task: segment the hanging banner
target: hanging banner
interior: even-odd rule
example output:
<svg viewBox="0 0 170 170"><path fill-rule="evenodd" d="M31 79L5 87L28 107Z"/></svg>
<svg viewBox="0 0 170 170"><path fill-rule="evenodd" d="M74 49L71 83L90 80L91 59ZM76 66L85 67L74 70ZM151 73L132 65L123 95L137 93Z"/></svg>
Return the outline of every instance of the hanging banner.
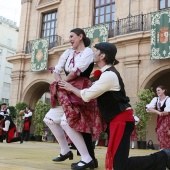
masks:
<svg viewBox="0 0 170 170"><path fill-rule="evenodd" d="M44 38L40 39L33 41L32 46L31 64L30 72L31 71L36 72L38 71L47 70L48 56L48 51L49 39L47 38Z"/></svg>
<svg viewBox="0 0 170 170"><path fill-rule="evenodd" d="M169 9L167 10L162 10L158 12L154 13L151 14L151 59L163 59L170 58L170 11Z"/></svg>
<svg viewBox="0 0 170 170"><path fill-rule="evenodd" d="M101 25L92 26L94 27L85 28L84 30L86 34L86 35L89 39L90 37L91 43L89 47L93 49L94 49L94 45L99 43L102 42L107 42L108 38L108 34L109 24L99 24Z"/></svg>

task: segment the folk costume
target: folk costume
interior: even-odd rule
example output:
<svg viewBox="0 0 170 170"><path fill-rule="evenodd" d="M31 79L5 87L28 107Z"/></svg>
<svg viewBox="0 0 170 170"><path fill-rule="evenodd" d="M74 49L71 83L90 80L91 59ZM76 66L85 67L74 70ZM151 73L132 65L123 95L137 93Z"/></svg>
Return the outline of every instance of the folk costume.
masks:
<svg viewBox="0 0 170 170"><path fill-rule="evenodd" d="M6 114L7 108L6 107L6 103L2 103L1 105L0 118L0 127L4 127L4 114ZM4 129L0 129L0 142L3 143L4 135L5 135L5 131L2 130ZM9 109L8 108L8 110L9 110Z"/></svg>
<svg viewBox="0 0 170 170"><path fill-rule="evenodd" d="M131 106L129 103L129 98L125 96L124 86L123 82L119 74L114 67L111 67L111 65L106 65L100 70L103 72L100 77L99 80L94 83L93 86L88 89L81 90L81 95L84 101L87 102L89 101L96 96L99 108L100 111L106 123L108 123L109 129L109 140L107 153L106 158L106 169L111 170L112 170L113 164L113 160L114 162L114 169L118 163L120 160L118 161L120 155L117 153L124 153L120 156L122 157L121 161L128 161L125 159L129 153L130 137L130 135L133 130L134 125L133 110L132 111ZM108 81L105 80L107 79ZM101 94L100 96L98 95Z"/></svg>
<svg viewBox="0 0 170 170"><path fill-rule="evenodd" d="M3 127L4 125L4 111L1 110L0 113L0 127ZM1 130L0 128L0 142L2 143L3 142L4 134L5 133L2 128Z"/></svg>
<svg viewBox="0 0 170 170"><path fill-rule="evenodd" d="M64 112L62 106L58 106L57 101L57 88L56 90L57 83L55 80L54 82L50 84L50 89L49 87L50 93L50 103L51 107L47 114L45 116L43 120L45 123L49 128L55 137L58 143L59 143L60 149L60 153L59 157L53 159L53 161L64 161L66 157L64 157L64 155L68 155L68 158L69 156L71 160L73 156L73 153L71 152L67 142L66 137L64 131L60 125L62 116L63 116Z"/></svg>
<svg viewBox="0 0 170 170"><path fill-rule="evenodd" d="M6 133L6 141L7 143L16 142L20 141L20 143L24 143L23 142L21 137L13 137L15 136L16 128L15 124L14 123L8 113L4 115L5 120L4 121L5 126L4 127L3 129Z"/></svg>
<svg viewBox="0 0 170 170"><path fill-rule="evenodd" d="M136 127L136 123L140 121L140 119L135 115L133 115L135 122L134 130L133 131L130 137L131 142L132 144L131 143L131 148L134 149L135 147L134 141L137 141L137 136Z"/></svg>
<svg viewBox="0 0 170 170"><path fill-rule="evenodd" d="M80 95L84 102L88 102L93 99L97 98L99 109L105 121L109 126L109 131L110 131L108 147L106 157L106 170L130 170L134 169L143 170L166 170L166 167L170 169L170 149L165 149L161 151L147 156L133 157L128 158L129 154L130 140L130 136L134 128L134 124L133 111L129 103L129 99L126 95L123 82L121 77L118 71L111 65L106 65L101 68L102 73L97 81L89 88L84 89L80 91ZM116 62L115 57L117 51L116 47L112 44L105 42L94 45L94 47L109 55L108 56ZM99 57L97 52L96 54L96 58Z"/></svg>
<svg viewBox="0 0 170 170"><path fill-rule="evenodd" d="M92 135L94 139L98 139L100 134L103 130L103 126L97 127L102 124L102 120L98 111L97 106L96 100L92 100L91 102L86 103L81 100L83 99L81 99L72 93L69 93L62 89L58 88L58 98L64 110L66 118L66 120L70 127L77 131L91 134ZM63 67L65 68L66 76L70 71L74 71L79 77L69 82L70 83L74 86L80 89L89 88L92 84L92 83L89 79L90 74L93 68L94 63L93 62L93 51L89 48L87 47L75 57L74 54L75 54L75 50L71 49L65 51L61 57L58 63L55 67L55 71L59 73L61 72Z"/></svg>
<svg viewBox="0 0 170 170"><path fill-rule="evenodd" d="M170 130L170 115L163 116L159 116L158 114L157 118L156 129L155 129L156 131L159 144L159 149L168 148L170 149L170 134L168 133ZM163 111L170 112L170 97L168 96L166 96L166 98L164 100L160 101L159 97L154 97L150 103L145 107L149 108L153 108L157 110L162 112Z"/></svg>
<svg viewBox="0 0 170 170"><path fill-rule="evenodd" d="M27 141L29 140L30 130L31 123L32 119L32 112L29 110L25 112L23 117L24 121L23 131L22 134L22 138L26 141Z"/></svg>
<svg viewBox="0 0 170 170"><path fill-rule="evenodd" d="M59 102L62 106L65 114L62 119L61 124L63 128L66 132L70 139L72 140L76 147L82 143L78 141L79 136L75 132L80 132L83 137L89 153L95 163L95 167L98 167L94 153L94 147L93 149L92 139L98 139L101 132L105 130L106 126L102 118L101 117L97 107L97 102L95 99L88 102L83 102L83 100L72 93L60 88L57 85L57 93ZM89 88L93 84L89 79L89 77L94 65L93 58L93 50L87 47L84 50L78 53L73 49L69 49L64 52L60 58L58 63L55 67L54 73L55 72L59 74L64 69L67 76L72 70L77 76L75 79L68 82L79 89ZM81 145L78 149L82 150ZM68 126L72 128L68 130ZM78 136L76 141L76 134ZM73 135L74 132L74 136Z"/></svg>

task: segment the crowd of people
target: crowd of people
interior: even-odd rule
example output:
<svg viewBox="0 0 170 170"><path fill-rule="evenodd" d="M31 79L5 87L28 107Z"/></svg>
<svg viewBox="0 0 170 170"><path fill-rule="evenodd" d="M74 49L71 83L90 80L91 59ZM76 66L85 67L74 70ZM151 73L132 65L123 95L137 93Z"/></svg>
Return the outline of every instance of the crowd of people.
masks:
<svg viewBox="0 0 170 170"><path fill-rule="evenodd" d="M158 114L158 117L156 130L160 147L162 150L146 156L141 156L129 157L130 143L130 138L135 126L135 120L138 124L140 118L134 118L134 112L131 106L129 97L126 94L123 79L114 66L120 62L116 59L117 49L115 45L107 42L102 42L94 45L95 49L94 51L88 47L90 44L90 39L86 37L84 30L79 28L75 28L70 31L70 41L72 48L67 50L63 53L54 69L52 70L55 80L50 86L51 100L51 108L44 118L44 121L54 135L60 146L60 154L52 161L59 162L64 161L67 159L72 160L74 156L68 145L68 141L73 143L73 144L77 149L81 157L81 161L71 164L71 170L80 170L93 169L98 167L98 161L95 156L93 141L98 139L101 132L103 132L108 129L109 138L106 156L105 166L105 170L166 170L166 168L170 169L170 148L169 144L165 139L163 142L163 137L169 135L169 129L167 128L162 133L161 129L169 126L169 120L170 106L169 97L165 95L165 90L161 85L157 89L157 93L159 97L154 98L148 106L147 104L147 111ZM1 114L4 119L5 128L0 128L9 134L14 132L16 128L9 117L6 110ZM30 121L29 117L33 115L27 110L25 115L24 113L25 123L23 131L23 135L29 136ZM92 83L89 78L93 68L95 62L99 68L97 80L93 83ZM23 138L12 139L7 137L7 141L14 141L18 139L22 142ZM148 149L153 149L151 142L149 142ZM65 72L65 77L60 76L63 69ZM2 134L0 130L0 135Z"/></svg>

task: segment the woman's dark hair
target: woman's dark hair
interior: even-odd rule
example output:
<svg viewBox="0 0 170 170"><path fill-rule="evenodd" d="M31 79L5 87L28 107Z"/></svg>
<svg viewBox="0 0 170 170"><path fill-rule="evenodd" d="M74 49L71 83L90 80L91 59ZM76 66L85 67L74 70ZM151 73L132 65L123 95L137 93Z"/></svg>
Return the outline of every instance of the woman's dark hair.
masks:
<svg viewBox="0 0 170 170"><path fill-rule="evenodd" d="M76 29L73 29L69 32L73 32L78 35L82 34L83 36L83 40L85 47L88 47L89 46L91 42L89 38L87 37L86 36L86 35L83 29L79 28L74 28Z"/></svg>
<svg viewBox="0 0 170 170"><path fill-rule="evenodd" d="M149 146L151 141L152 144L150 145L153 145L153 141L151 140L149 140L148 143Z"/></svg>
<svg viewBox="0 0 170 170"><path fill-rule="evenodd" d="M167 95L167 89L162 85L161 85L156 88L159 88L163 90L165 90L164 94Z"/></svg>

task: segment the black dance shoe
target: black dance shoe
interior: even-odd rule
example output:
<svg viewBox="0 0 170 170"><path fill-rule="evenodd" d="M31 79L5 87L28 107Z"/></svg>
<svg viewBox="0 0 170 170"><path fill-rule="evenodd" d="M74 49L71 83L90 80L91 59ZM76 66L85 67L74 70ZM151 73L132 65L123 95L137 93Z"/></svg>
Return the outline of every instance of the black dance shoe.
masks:
<svg viewBox="0 0 170 170"><path fill-rule="evenodd" d="M98 160L96 159L92 161L94 161L94 168L98 168ZM72 168L78 164L79 162L75 163L73 163L71 164L71 168Z"/></svg>
<svg viewBox="0 0 170 170"><path fill-rule="evenodd" d="M53 161L58 162L64 161L69 158L69 160L73 160L73 155L72 151L69 151L68 153L64 155L60 154L60 156L56 158L53 159Z"/></svg>
<svg viewBox="0 0 170 170"><path fill-rule="evenodd" d="M164 151L168 158L167 164L166 167L170 170L170 149L164 149L161 151Z"/></svg>
<svg viewBox="0 0 170 170"><path fill-rule="evenodd" d="M86 163L83 161L78 162L84 164L83 166L78 166L78 164L76 164L73 168L71 165L71 169L74 170L86 170L86 168L88 168L92 170L94 169L95 165L93 160L92 160L88 163Z"/></svg>
<svg viewBox="0 0 170 170"><path fill-rule="evenodd" d="M94 168L98 168L98 160L96 159L92 161L94 161ZM71 168L74 168L80 161L76 163L73 163L71 164Z"/></svg>
<svg viewBox="0 0 170 170"><path fill-rule="evenodd" d="M95 168L98 168L98 160L96 158L94 161Z"/></svg>
<svg viewBox="0 0 170 170"><path fill-rule="evenodd" d="M20 144L24 143L23 142L23 140L21 136L20 138Z"/></svg>

